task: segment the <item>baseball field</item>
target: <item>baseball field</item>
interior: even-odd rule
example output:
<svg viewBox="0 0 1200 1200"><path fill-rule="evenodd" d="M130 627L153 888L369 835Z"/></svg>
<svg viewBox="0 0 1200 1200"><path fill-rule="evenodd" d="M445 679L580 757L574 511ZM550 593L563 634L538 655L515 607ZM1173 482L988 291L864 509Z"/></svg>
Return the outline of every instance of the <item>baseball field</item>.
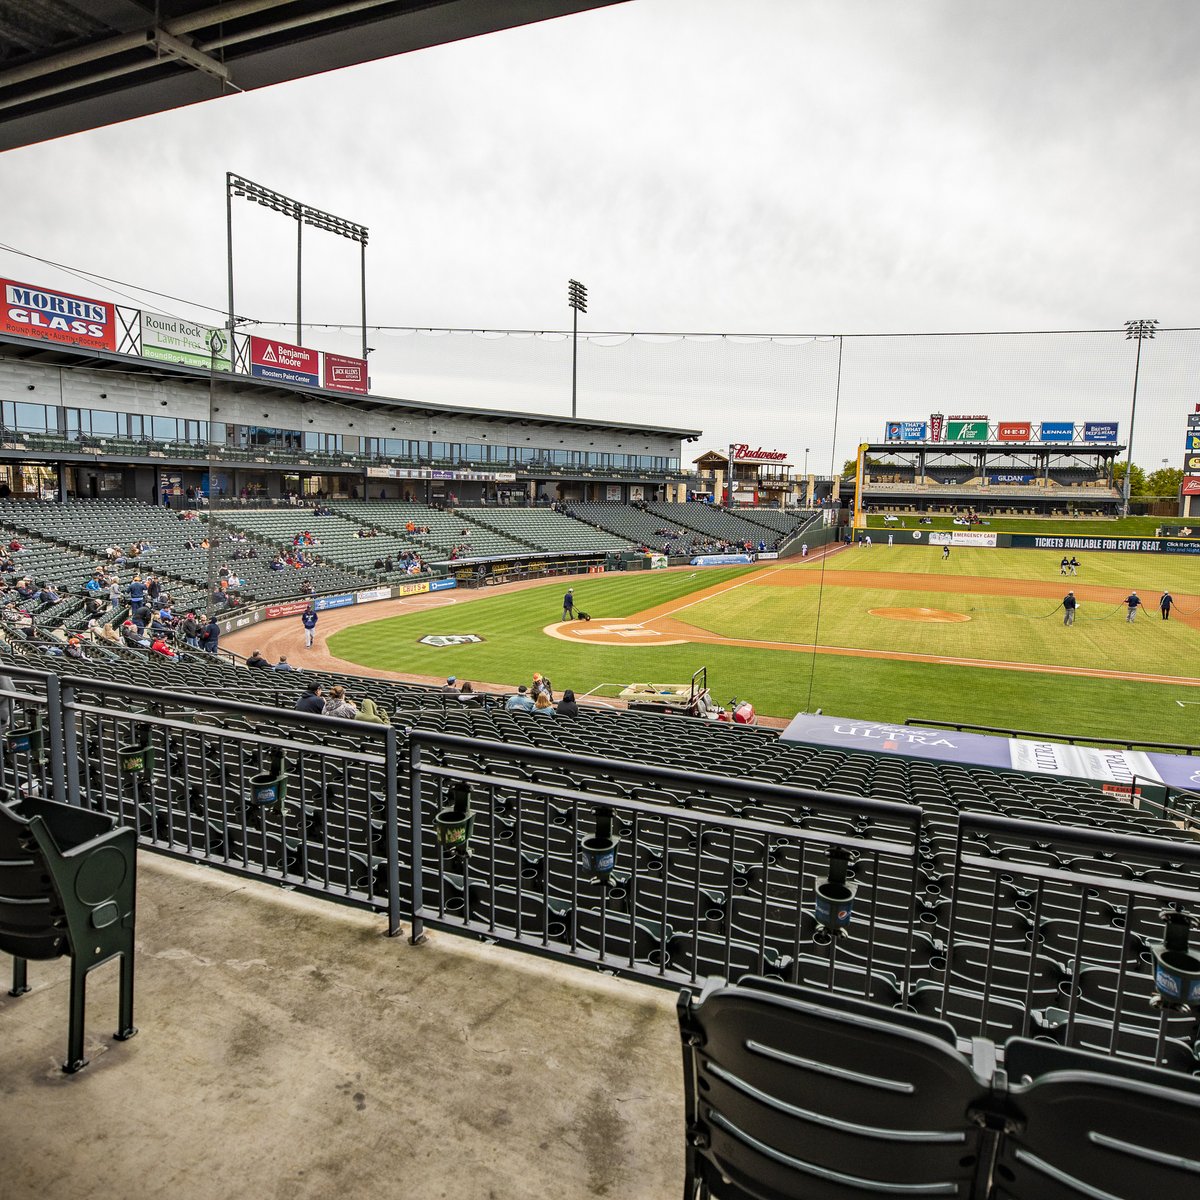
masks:
<svg viewBox="0 0 1200 1200"><path fill-rule="evenodd" d="M1079 575L1064 578L1055 552L954 547L948 560L934 546L838 548L826 557L735 568L682 569L594 576L575 581L575 600L593 619L561 623L562 581L499 594L494 590L448 592L445 606L354 625L330 636L328 652L353 664L393 671L515 685L541 670L561 689L611 696L632 682L682 683L704 665L716 700L748 699L763 716L787 718L804 709L875 720L940 719L1051 732L1196 743L1200 730L1200 563L1185 556L1089 553L1080 556ZM1068 589L1079 599L1075 624L1065 627L1061 602ZM1157 602L1165 589L1176 598L1170 621L1162 621ZM1146 602L1130 624L1124 600L1132 589ZM466 644L430 645L422 637L479 638Z"/></svg>

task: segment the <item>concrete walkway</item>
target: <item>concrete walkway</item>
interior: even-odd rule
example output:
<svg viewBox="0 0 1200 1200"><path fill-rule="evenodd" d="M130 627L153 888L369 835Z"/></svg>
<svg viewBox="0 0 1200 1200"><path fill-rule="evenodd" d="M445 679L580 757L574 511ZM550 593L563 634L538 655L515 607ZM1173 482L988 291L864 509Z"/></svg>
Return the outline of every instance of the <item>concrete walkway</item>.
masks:
<svg viewBox="0 0 1200 1200"><path fill-rule="evenodd" d="M140 854L136 1022L141 1032L127 1044L110 1040L116 1017L116 964L96 970L88 1003L87 1069L72 1078L59 1072L67 1030L66 963L30 964L31 993L17 1000L0 991L0 1194L7 1200L197 1200L404 1197L408 1200L514 1200L533 1197L674 1200L682 1193L682 1083L673 994L434 932L423 948L381 936L382 919L203 868Z"/></svg>

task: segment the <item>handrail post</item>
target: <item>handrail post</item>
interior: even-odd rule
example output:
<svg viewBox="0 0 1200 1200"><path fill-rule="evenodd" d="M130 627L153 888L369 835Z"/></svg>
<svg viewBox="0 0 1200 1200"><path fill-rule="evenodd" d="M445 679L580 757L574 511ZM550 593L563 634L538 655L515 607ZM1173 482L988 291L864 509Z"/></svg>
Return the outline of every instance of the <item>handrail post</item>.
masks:
<svg viewBox="0 0 1200 1200"><path fill-rule="evenodd" d="M409 729L410 794L411 882L410 913L410 944L419 945L425 942L423 910L423 885L421 795L422 786L420 745L415 730Z"/></svg>
<svg viewBox="0 0 1200 1200"><path fill-rule="evenodd" d="M63 734L61 682L57 674L50 674L46 681L47 722L49 729L50 753L50 774L53 799L59 803L68 803L65 775L65 759ZM72 799L72 803L78 803L78 795Z"/></svg>
<svg viewBox="0 0 1200 1200"><path fill-rule="evenodd" d="M400 933L400 888L399 873L397 776L399 768L396 729L390 725L384 728L385 755L385 832L387 851L387 913L388 921L387 936L394 937Z"/></svg>
<svg viewBox="0 0 1200 1200"><path fill-rule="evenodd" d="M72 683L61 684L60 699L62 715L63 756L65 763L66 802L84 807L84 799L80 785L79 764L79 751L76 714L73 706L75 701L75 689Z"/></svg>

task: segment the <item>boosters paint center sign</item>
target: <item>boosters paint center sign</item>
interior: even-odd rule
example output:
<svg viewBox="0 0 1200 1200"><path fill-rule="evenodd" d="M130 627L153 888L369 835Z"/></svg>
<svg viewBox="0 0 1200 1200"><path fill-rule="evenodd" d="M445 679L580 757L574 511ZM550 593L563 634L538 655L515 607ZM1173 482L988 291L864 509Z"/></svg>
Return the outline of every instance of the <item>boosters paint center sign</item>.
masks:
<svg viewBox="0 0 1200 1200"><path fill-rule="evenodd" d="M278 382L283 382L315 387L319 385L319 355L317 351L289 344L252 336L250 340L251 354L251 374L256 377Z"/></svg>
<svg viewBox="0 0 1200 1200"><path fill-rule="evenodd" d="M0 311L0 331L8 334L97 349L114 350L116 343L114 305L70 294L34 287L8 280L0 280L3 287L4 308Z"/></svg>

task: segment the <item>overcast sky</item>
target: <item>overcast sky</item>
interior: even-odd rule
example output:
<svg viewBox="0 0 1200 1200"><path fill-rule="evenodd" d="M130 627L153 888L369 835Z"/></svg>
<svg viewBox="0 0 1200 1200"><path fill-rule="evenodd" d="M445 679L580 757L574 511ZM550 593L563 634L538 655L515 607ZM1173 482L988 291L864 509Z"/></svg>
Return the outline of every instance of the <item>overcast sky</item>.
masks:
<svg viewBox="0 0 1200 1200"><path fill-rule="evenodd" d="M1111 329L1134 317L1155 317L1168 327L1197 326L1200 87L1200 7L1189 0L1004 0L964 3L959 0L635 0L627 4L387 60L0 155L0 243L223 309L225 302L224 172L229 169L368 227L369 320L380 324L550 330L569 327L565 280L574 275L591 289L585 330L835 334ZM833 433L838 342L620 341L580 349L580 413L702 429L705 447L745 441L783 449L823 471L893 419L926 419L930 410L1014 419L1118 420L1127 434L1134 346L1097 336L848 340L843 343L841 403ZM570 344L559 340L385 334L370 333L374 390L420 399L569 412ZM1184 415L1199 400L1200 333L1164 334L1144 351L1135 458L1149 468L1182 461ZM238 314L266 321L293 319L295 225L243 201L234 211ZM305 245L304 316L314 322L358 322L357 246L312 232ZM0 274L99 296L107 290L0 250ZM306 343L356 354L358 334L308 332ZM155 306L196 318L205 310L158 299Z"/></svg>

